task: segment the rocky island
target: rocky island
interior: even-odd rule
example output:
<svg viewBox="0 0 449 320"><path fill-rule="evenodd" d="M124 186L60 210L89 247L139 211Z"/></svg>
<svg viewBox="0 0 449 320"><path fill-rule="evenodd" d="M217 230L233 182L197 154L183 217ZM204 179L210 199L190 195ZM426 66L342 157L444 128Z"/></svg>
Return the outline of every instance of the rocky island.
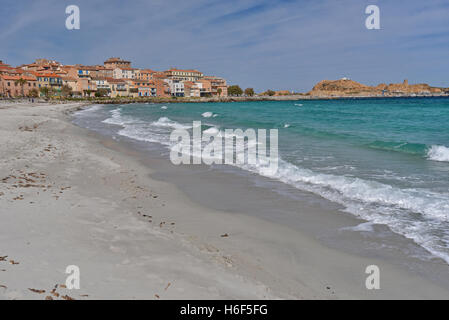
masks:
<svg viewBox="0 0 449 320"><path fill-rule="evenodd" d="M393 84L387 84L383 83L376 86L368 86L346 78L338 80L324 80L315 85L311 91L306 94L312 98L350 97L376 97L383 96L387 97L406 96L424 96L447 95L449 94L449 88L445 88L433 87L427 84L409 84L407 79L403 83Z"/></svg>

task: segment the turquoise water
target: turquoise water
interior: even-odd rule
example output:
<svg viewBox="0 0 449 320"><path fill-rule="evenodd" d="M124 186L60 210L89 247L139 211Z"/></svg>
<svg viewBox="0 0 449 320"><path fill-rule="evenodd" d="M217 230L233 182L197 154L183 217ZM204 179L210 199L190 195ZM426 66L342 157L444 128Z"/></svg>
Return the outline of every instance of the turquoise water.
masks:
<svg viewBox="0 0 449 320"><path fill-rule="evenodd" d="M92 111L105 117L101 124L115 128L115 134L148 143L154 143L170 146L169 135L172 130L178 128L191 128L194 120L202 120L203 130L213 127L219 130L239 128L243 129L252 128L279 129L279 150L280 158L279 171L268 176L302 190L310 191L344 206L345 210L374 224L386 224L393 231L412 239L429 251L449 262L449 99L428 98L424 99L370 99L315 101L296 101L178 104L141 104L103 107ZM259 167L241 166L246 170L263 175L267 175Z"/></svg>

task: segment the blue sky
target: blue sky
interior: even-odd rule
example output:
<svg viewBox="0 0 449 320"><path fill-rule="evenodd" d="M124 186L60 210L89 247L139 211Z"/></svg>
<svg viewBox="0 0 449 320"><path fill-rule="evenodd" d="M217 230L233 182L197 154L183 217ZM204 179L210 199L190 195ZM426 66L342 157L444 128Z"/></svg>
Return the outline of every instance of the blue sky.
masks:
<svg viewBox="0 0 449 320"><path fill-rule="evenodd" d="M253 87L258 91L269 89L310 90L318 80L346 77L368 84L402 82L406 77L411 83L426 82L436 86L449 87L449 0L443 0L295 0L126 0L38 0L3 0L0 15L0 59L14 65L29 63L40 57L53 58L65 64L100 64L109 56L118 56L133 61L133 66L163 70L170 67L196 68L207 74L222 76L231 84L238 84L243 87ZM365 8L371 4L379 5L381 12L381 30L366 30L365 25ZM81 13L81 29L69 31L65 27L65 7L72 4L79 5Z"/></svg>

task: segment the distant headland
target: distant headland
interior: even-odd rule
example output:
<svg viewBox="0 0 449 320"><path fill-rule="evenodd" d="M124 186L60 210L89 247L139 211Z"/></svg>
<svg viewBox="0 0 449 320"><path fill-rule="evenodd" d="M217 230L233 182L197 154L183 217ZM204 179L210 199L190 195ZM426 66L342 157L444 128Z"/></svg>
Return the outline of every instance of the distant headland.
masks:
<svg viewBox="0 0 449 320"><path fill-rule="evenodd" d="M324 80L315 85L311 91L306 94L312 98L352 97L403 97L426 96L449 96L449 88L445 88L433 87L427 84L409 84L407 79L403 83L391 84L387 84L383 83L376 86L368 86L346 78L338 80Z"/></svg>

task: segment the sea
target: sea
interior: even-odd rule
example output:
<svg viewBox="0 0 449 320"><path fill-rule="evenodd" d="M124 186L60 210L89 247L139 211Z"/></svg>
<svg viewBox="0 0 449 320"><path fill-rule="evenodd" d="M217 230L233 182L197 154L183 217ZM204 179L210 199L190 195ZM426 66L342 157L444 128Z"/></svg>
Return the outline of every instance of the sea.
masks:
<svg viewBox="0 0 449 320"><path fill-rule="evenodd" d="M106 134L117 140L124 138L138 142L140 146L160 152L169 161L168 155L171 146L170 135L174 129L192 130L193 121L201 121L203 131L219 133L226 129L278 129L279 164L277 172L269 172L256 165L237 165L242 170L252 175L259 175L305 192L309 192L340 205L343 212L367 221L363 225L364 230L369 230L372 225L384 225L395 233L410 239L432 255L449 263L449 98L377 98L373 99L358 99L198 103L170 103L160 104L150 103L118 105L97 105L75 114L74 122L80 126ZM213 170L220 170L220 166L215 165Z"/></svg>

